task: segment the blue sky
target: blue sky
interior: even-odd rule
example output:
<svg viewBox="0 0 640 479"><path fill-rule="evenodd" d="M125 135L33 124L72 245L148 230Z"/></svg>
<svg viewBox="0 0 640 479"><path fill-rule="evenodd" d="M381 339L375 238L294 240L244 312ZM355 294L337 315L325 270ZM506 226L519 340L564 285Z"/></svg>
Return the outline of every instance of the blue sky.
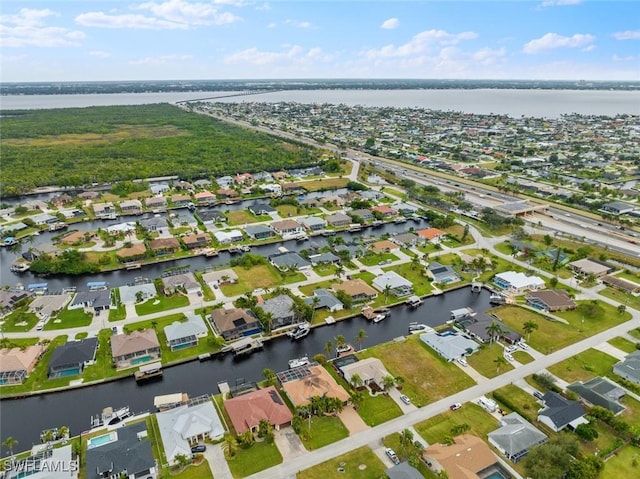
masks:
<svg viewBox="0 0 640 479"><path fill-rule="evenodd" d="M40 1L3 0L0 18L0 80L5 81L76 81L178 79L351 78L559 79L576 80L640 80L640 1L590 1L586 0L492 1L309 1L188 0Z"/></svg>

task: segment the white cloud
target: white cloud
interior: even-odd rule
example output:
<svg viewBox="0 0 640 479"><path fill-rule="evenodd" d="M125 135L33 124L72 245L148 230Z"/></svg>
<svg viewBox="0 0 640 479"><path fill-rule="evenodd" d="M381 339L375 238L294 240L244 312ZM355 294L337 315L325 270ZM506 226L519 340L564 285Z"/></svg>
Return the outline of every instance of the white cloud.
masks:
<svg viewBox="0 0 640 479"><path fill-rule="evenodd" d="M557 6L564 6L577 5L583 2L581 1L583 0L544 0L540 5L541 8Z"/></svg>
<svg viewBox="0 0 640 479"><path fill-rule="evenodd" d="M222 11L216 4L228 4L240 7L241 2L218 0L207 3L198 2L192 3L181 0L168 0L164 2L147 2L132 6L132 10L146 12L141 14L121 13L110 14L102 12L89 12L78 15L74 21L85 26L117 29L122 28L164 30L187 29L200 26L219 25L233 23L241 20L241 18L229 12Z"/></svg>
<svg viewBox="0 0 640 479"><path fill-rule="evenodd" d="M327 62L332 60L335 56L324 53L321 49L316 47L306 50L298 45L284 45L284 51L262 51L254 47L237 52L229 55L224 58L225 64L241 64L243 63L258 66L270 65L289 66L296 65L300 66L309 65L319 62Z"/></svg>
<svg viewBox="0 0 640 479"><path fill-rule="evenodd" d="M595 45L591 44L582 49L581 51L586 52L590 52L596 49L597 47Z"/></svg>
<svg viewBox="0 0 640 479"><path fill-rule="evenodd" d="M570 48L586 47L595 41L596 37L589 34L575 34L569 37L564 36L553 33L548 33L537 39L532 40L524 45L523 49L524 53L530 54L534 54L563 47Z"/></svg>
<svg viewBox="0 0 640 479"><path fill-rule="evenodd" d="M285 25L289 25L295 27L295 28L308 29L313 28L313 25L308 21L301 21L289 19L288 19L283 22Z"/></svg>
<svg viewBox="0 0 640 479"><path fill-rule="evenodd" d="M472 59L484 65L489 65L494 64L503 58L506 54L506 49L503 47L499 49L493 49L486 47L477 51L471 55Z"/></svg>
<svg viewBox="0 0 640 479"><path fill-rule="evenodd" d="M111 56L112 55L108 52L102 51L91 51L87 53L91 56L97 58L107 58Z"/></svg>
<svg viewBox="0 0 640 479"><path fill-rule="evenodd" d="M622 57L617 55L618 54L614 54L612 58L613 61L616 62L622 62L635 61L636 59L636 57L632 55Z"/></svg>
<svg viewBox="0 0 640 479"><path fill-rule="evenodd" d="M617 32L613 34L613 37L618 40L640 40L640 30L631 31L631 30L621 32Z"/></svg>
<svg viewBox="0 0 640 479"><path fill-rule="evenodd" d="M136 60L132 60L128 62L131 65L143 65L152 66L165 65L163 64L178 62L192 60L194 56L190 55L162 55L164 56L147 57L140 59Z"/></svg>
<svg viewBox="0 0 640 479"><path fill-rule="evenodd" d="M441 30L428 30L417 34L408 42L402 45L396 46L392 44L376 49L367 50L362 53L367 59L374 60L380 58L407 57L414 55L425 54L431 47L438 46L455 45L464 40L471 40L479 37L476 33L470 31L454 34Z"/></svg>
<svg viewBox="0 0 640 479"><path fill-rule="evenodd" d="M45 47L54 47L75 46L79 45L79 40L85 39L85 34L80 31L75 31L62 27L46 26L45 21L48 17L58 16L57 12L47 9L37 9L21 8L17 14L3 15L0 20L0 42L3 47L24 47L28 46Z"/></svg>
<svg viewBox="0 0 640 479"><path fill-rule="evenodd" d="M394 29L398 27L400 22L399 23L399 19L395 18L390 18L386 20L381 24L380 28L385 29Z"/></svg>

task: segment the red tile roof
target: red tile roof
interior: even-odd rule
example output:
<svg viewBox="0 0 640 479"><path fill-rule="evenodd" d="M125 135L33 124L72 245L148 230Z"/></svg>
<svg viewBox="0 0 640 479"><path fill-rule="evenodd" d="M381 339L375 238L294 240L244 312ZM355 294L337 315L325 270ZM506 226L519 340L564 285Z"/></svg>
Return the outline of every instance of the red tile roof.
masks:
<svg viewBox="0 0 640 479"><path fill-rule="evenodd" d="M289 424L293 418L292 414L275 388L271 385L270 387L239 396L225 401L224 406L229 416L237 434L241 434L253 427L257 427L262 419L268 420L270 424L277 426Z"/></svg>

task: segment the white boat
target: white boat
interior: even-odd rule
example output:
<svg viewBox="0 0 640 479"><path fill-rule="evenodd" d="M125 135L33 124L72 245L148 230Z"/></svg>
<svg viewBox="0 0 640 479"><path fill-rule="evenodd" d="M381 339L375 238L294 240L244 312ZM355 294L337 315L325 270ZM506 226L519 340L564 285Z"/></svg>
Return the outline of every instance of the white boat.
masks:
<svg viewBox="0 0 640 479"><path fill-rule="evenodd" d="M418 296L414 295L407 299L406 304L414 308L422 304L422 300Z"/></svg>
<svg viewBox="0 0 640 479"><path fill-rule="evenodd" d="M410 334L417 334L428 331L430 329L428 325L421 323L413 322L409 324L408 329Z"/></svg>
<svg viewBox="0 0 640 479"><path fill-rule="evenodd" d="M311 328L309 323L301 323L294 329L288 332L287 335L293 340L298 340L303 338L307 336L310 332Z"/></svg>
<svg viewBox="0 0 640 479"><path fill-rule="evenodd" d="M28 270L29 270L30 266L28 263L18 262L17 263L13 263L9 269L13 272L24 272Z"/></svg>
<svg viewBox="0 0 640 479"><path fill-rule="evenodd" d="M384 222L381 220L376 220L372 222L372 227L376 228L379 227L383 226Z"/></svg>
<svg viewBox="0 0 640 479"><path fill-rule="evenodd" d="M394 223L399 224L401 224L407 222L407 219L404 217L399 217L394 220Z"/></svg>
<svg viewBox="0 0 640 479"><path fill-rule="evenodd" d="M503 295L499 294L491 294L489 300L490 304L504 304L506 303L506 299Z"/></svg>
<svg viewBox="0 0 640 479"><path fill-rule="evenodd" d="M307 356L303 356L303 357L292 359L288 361L289 368L291 369L303 366L310 364L310 360Z"/></svg>
<svg viewBox="0 0 640 479"><path fill-rule="evenodd" d="M381 313L377 314L372 320L374 323L378 323L385 319L386 317L386 315Z"/></svg>
<svg viewBox="0 0 640 479"><path fill-rule="evenodd" d="M129 406L125 406L115 410L111 407L104 408L101 415L97 416L91 418L91 426L92 428L109 425L113 425L118 423L127 418L133 415L130 411Z"/></svg>
<svg viewBox="0 0 640 479"><path fill-rule="evenodd" d="M353 348L351 345L347 344L344 345L336 347L336 352L339 354L350 352Z"/></svg>

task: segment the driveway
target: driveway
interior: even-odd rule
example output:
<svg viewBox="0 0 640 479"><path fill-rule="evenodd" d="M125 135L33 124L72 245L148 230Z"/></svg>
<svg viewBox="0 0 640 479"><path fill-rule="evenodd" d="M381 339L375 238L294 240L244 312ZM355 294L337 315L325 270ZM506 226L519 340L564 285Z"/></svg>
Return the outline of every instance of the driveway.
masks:
<svg viewBox="0 0 640 479"><path fill-rule="evenodd" d="M307 451L304 446L299 437L293 430L291 427L287 427L274 432L274 439L275 443L283 457L283 461L286 461L291 458L305 454Z"/></svg>
<svg viewBox="0 0 640 479"><path fill-rule="evenodd" d="M351 404L342 410L338 415L338 416L348 430L350 435L353 435L360 432L370 428L362 419L355 410Z"/></svg>
<svg viewBox="0 0 640 479"><path fill-rule="evenodd" d="M388 393L391 398L396 402L404 414L411 412L418 408L413 404L405 404L399 397L403 394L395 388L391 388Z"/></svg>
<svg viewBox="0 0 640 479"><path fill-rule="evenodd" d="M214 478L216 479L233 479L233 476L229 468L222 448L222 444L207 444L207 449L203 454L207 461Z"/></svg>

